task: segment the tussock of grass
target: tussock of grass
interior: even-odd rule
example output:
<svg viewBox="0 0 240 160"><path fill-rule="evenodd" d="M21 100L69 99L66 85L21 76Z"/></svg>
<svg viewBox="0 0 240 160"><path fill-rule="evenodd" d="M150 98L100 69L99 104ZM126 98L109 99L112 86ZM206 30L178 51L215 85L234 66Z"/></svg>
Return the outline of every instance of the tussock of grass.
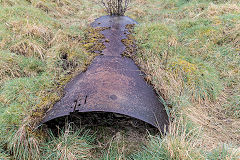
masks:
<svg viewBox="0 0 240 160"><path fill-rule="evenodd" d="M29 58L22 56L17 56L16 54L8 52L9 51L0 51L0 79L1 79L0 83L15 78L26 77L30 77L35 76L44 72L45 67L43 62L38 60L34 58Z"/></svg>
<svg viewBox="0 0 240 160"><path fill-rule="evenodd" d="M124 139L121 134L122 133L117 133L116 136L112 137L111 141L110 142L109 146L107 150L104 154L102 158L104 160L113 160L117 159L121 160L123 159L127 159L127 158L125 151L128 148L125 148Z"/></svg>
<svg viewBox="0 0 240 160"><path fill-rule="evenodd" d="M207 15L210 16L208 15L213 16L219 16L225 14L233 13L234 15L234 13L237 14L240 12L240 7L236 4L231 3L221 4L216 5L216 4L211 3L207 9Z"/></svg>
<svg viewBox="0 0 240 160"><path fill-rule="evenodd" d="M206 153L201 150L201 137L199 137L201 132L201 128L196 128L188 131L188 125L179 121L177 123L176 121L170 124L169 133L163 138L158 137L154 136L150 136L150 140L148 144L144 149L144 151L139 153L132 156L132 159L139 160L157 159L166 160L180 159L189 160L193 159L200 160L207 159L211 160L222 159L230 160L235 160L239 159L240 153L238 148L231 147L224 144L222 146L215 149Z"/></svg>
<svg viewBox="0 0 240 160"><path fill-rule="evenodd" d="M1 36L2 38L1 49L6 50L11 49L9 50L17 54L26 56L35 57L43 59L46 52L46 48L50 47L48 44L52 37L53 32L57 30L61 26L56 21L47 15L36 9L30 6L29 7L21 6L14 6L12 7L1 7L0 11L0 15L2 26L6 32L3 32Z"/></svg>
<svg viewBox="0 0 240 160"><path fill-rule="evenodd" d="M169 131L166 136L162 138L154 136L150 136L150 140L143 152L141 152L133 156L134 157L133 159L145 160L152 159L166 160L181 159L187 160L188 159L198 159L196 160L204 159L204 154L203 156L199 147L199 133L201 132L201 128L196 128L189 130L190 128L185 120L185 123L183 119L181 117L177 120L176 120L169 125Z"/></svg>
<svg viewBox="0 0 240 160"><path fill-rule="evenodd" d="M147 134L145 133L141 133L137 131L132 131L130 130L126 132L125 131L121 131L117 132L107 140L107 144L106 142L100 145L106 145L104 146L99 146L99 149L101 149L105 148L104 151L102 149L102 154L99 159L106 160L113 160L117 159L122 160L127 159L131 159L133 153L137 152L137 151L141 150L143 144L147 143L147 138L146 140Z"/></svg>
<svg viewBox="0 0 240 160"><path fill-rule="evenodd" d="M92 147L94 146L90 145L93 141L94 136L89 136L87 131L79 130L75 131L71 126L71 124L67 125L64 131L60 131L60 133L57 137L51 132L48 134L50 135L48 140L47 141L43 146L43 155L42 159L55 159L64 160L83 159L89 159L92 157L91 152Z"/></svg>
<svg viewBox="0 0 240 160"><path fill-rule="evenodd" d="M12 135L11 134L9 139L8 137L9 145L8 147L12 154L15 159L40 159L40 147L41 139L32 133L34 132L30 131L32 130L29 125L30 120L29 118L25 118L22 125L18 128L17 132Z"/></svg>

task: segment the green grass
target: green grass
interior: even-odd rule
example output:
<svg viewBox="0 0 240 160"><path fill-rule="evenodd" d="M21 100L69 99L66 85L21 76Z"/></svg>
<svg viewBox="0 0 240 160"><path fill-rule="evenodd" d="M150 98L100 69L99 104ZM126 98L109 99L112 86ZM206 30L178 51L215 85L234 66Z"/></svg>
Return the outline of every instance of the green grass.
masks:
<svg viewBox="0 0 240 160"><path fill-rule="evenodd" d="M207 153L207 158L210 160L220 159L225 160L230 159L235 160L239 159L239 157L238 150L233 148L232 147L225 144L222 144L224 145L218 147L211 152L209 153Z"/></svg>
<svg viewBox="0 0 240 160"><path fill-rule="evenodd" d="M54 14L61 14L56 12L62 12L61 7L49 1L43 4L50 7L54 13L49 14L33 4L26 1L0 1L4 5L0 7L0 19L1 23L0 42L0 95L0 123L1 121L0 133L1 155L9 154L16 159L30 159L28 158L38 159L39 157L41 143L43 143L41 135L37 135L31 131L39 120L45 110L61 96L60 89L61 85L66 83L75 71L79 71L84 70L87 65L94 55L83 45L95 42L93 40L88 42L88 35L84 29L85 26L73 23L70 25L61 23L62 19L67 18L71 13L56 18ZM79 13L81 17L87 17L87 15ZM63 4L62 9L66 9ZM63 60L63 56L68 57ZM59 9L55 12L56 7Z"/></svg>
<svg viewBox="0 0 240 160"><path fill-rule="evenodd" d="M239 80L240 76L239 71L240 67L239 46L239 40L240 34L239 29L240 17L239 3L233 1L226 4L220 1L213 3L209 1L153 1L149 3L138 1L138 6L129 14L133 17L139 14L144 15L138 20L142 23L135 29L136 33L135 35L138 46L138 51L134 59L147 74L149 79L165 101L171 112L172 118L177 119L182 115L196 127L202 128L201 136L198 140L202 142L193 151L193 155L191 155L191 149L176 145L173 152L169 151L169 147L165 144L179 141L176 136L172 140L165 137L158 141L154 140L150 142L145 151L137 155L137 159L197 159L201 157L204 159L239 159L239 142L235 141L239 138L239 105L238 100L239 96ZM235 153L232 152L230 148L224 146L223 151L217 146L227 144L232 144L235 148ZM196 157L192 156L200 149L201 156ZM180 154L185 152L189 153L189 157L185 157ZM188 130L193 130L192 125L187 125ZM181 152L178 152L177 148L181 148ZM183 143L187 138L181 140ZM151 7L155 9L147 9Z"/></svg>
<svg viewBox="0 0 240 160"><path fill-rule="evenodd" d="M95 56L91 51L93 44L97 42L98 33L88 29L88 25L96 18L104 14L103 9L94 1L72 0L55 1L47 0L0 0L0 159L138 159L227 159L239 159L240 155L239 143L240 107L240 84L240 5L238 0L227 1L223 0L138 0L133 1L130 9L126 14L140 23L135 29L134 35L138 46L136 55L132 57L139 66L147 74L147 78L158 92L170 112L172 122L167 134L161 137L149 135L149 139L144 138L145 143L136 143L130 135L134 133L112 135L105 129L96 128L90 132L80 129L75 129L67 127L54 136L51 132L39 129L37 133L32 130L47 109L57 100L61 97L62 86L76 73L84 70L91 60ZM93 134L95 130L106 133L103 138Z"/></svg>
<svg viewBox="0 0 240 160"><path fill-rule="evenodd" d="M76 159L90 159L92 155L91 154L91 150L94 146L91 145L94 140L94 137L89 135L88 131L78 130L74 130L69 126L68 125L64 131L60 131L60 136L59 134L57 138L52 132L49 133L49 137L47 141L43 144L42 148L43 152L43 157L39 159L69 159L67 160Z"/></svg>

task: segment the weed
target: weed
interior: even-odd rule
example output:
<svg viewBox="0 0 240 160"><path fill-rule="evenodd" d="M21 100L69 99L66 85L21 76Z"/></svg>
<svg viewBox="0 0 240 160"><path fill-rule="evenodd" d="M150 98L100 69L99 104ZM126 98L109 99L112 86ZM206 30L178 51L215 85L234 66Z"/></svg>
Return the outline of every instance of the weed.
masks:
<svg viewBox="0 0 240 160"><path fill-rule="evenodd" d="M106 12L110 15L123 16L126 11L127 11L129 4L131 0L101 0L100 2L103 6L104 7Z"/></svg>

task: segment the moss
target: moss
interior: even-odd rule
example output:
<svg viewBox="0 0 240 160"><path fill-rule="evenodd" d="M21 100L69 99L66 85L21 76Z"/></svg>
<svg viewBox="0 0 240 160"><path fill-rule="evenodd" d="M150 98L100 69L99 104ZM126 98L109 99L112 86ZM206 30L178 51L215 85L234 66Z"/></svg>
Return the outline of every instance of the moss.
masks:
<svg viewBox="0 0 240 160"><path fill-rule="evenodd" d="M90 28L88 29L86 39L83 40L82 43L85 49L89 52L97 52L95 51L101 52L106 48L103 43L103 39L105 38L100 32L106 29L109 29L106 27L102 27L100 28Z"/></svg>
<svg viewBox="0 0 240 160"><path fill-rule="evenodd" d="M130 57L129 58L133 56L134 56L134 55L136 51L135 37L133 36L134 32L134 29L135 25L131 24L127 24L125 28L127 29L129 34L125 35L127 36L127 38L122 40L122 42L125 46L126 47L124 53L123 51L122 56L126 57Z"/></svg>
<svg viewBox="0 0 240 160"><path fill-rule="evenodd" d="M106 29L107 28L99 28L95 29L93 28L88 29L86 32L84 40L80 41L80 42L86 50L86 54L89 54L89 56L84 62L80 69L75 67L77 66L73 66L73 70L69 73L65 75L64 75L55 82L56 86L48 91L45 91L45 94L41 94L40 101L40 103L39 103L35 106L31 115L31 119L33 119L32 125L38 125L38 124L44 116L47 110L51 108L56 102L60 100L63 95L63 90L65 85L77 74L87 69L87 66L91 64L92 59L98 54L93 54L96 50L97 51L101 52L105 47L102 42L102 39L104 39L104 36L99 32ZM70 64L72 60L73 60L77 57L70 54L72 53L67 52L65 59ZM91 53L94 56L91 56L90 57ZM70 57L70 59L67 58Z"/></svg>

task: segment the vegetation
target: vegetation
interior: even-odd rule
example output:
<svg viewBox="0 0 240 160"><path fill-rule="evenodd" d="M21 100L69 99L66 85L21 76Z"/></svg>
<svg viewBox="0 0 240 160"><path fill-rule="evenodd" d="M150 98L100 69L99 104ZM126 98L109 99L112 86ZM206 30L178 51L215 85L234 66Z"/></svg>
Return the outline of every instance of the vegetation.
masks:
<svg viewBox="0 0 240 160"><path fill-rule="evenodd" d="M61 97L61 86L77 73L83 71L95 55L91 49L95 47L100 50L104 47L98 40L100 36L97 30L89 29L88 25L96 18L104 14L104 9L99 6L96 1L73 0L54 1L50 0L0 0L0 159L147 159L227 159L240 159L240 95L240 4L238 0L133 0L126 14L140 23L133 32L138 46L136 55L129 54L146 74L146 78L158 92L161 99L169 110L172 121L167 134L162 136L151 135L139 137L132 130L127 133L118 132L112 137L108 128L96 128L95 132L70 125L56 135L42 127L35 133L34 128L46 109ZM136 145L136 141L142 141L142 147L126 147L132 144ZM126 135L133 135L140 139L130 138ZM99 137L100 134L93 134L100 131L104 137Z"/></svg>
<svg viewBox="0 0 240 160"><path fill-rule="evenodd" d="M110 15L113 16L113 15L118 16L123 16L126 11L127 11L129 4L131 0L101 0L101 3L103 7L104 7L106 12Z"/></svg>

